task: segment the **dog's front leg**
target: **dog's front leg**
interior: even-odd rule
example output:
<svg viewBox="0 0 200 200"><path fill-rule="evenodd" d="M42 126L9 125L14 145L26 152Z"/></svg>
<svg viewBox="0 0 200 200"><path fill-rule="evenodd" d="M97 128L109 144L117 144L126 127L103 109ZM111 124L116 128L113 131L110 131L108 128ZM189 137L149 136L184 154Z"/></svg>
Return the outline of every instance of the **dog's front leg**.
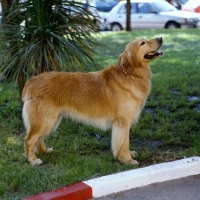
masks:
<svg viewBox="0 0 200 200"><path fill-rule="evenodd" d="M112 149L114 156L115 157L122 162L126 163L130 163L134 165L139 164L137 161L132 159L132 155L129 149L129 136L131 124L124 118L118 118L113 122L112 133Z"/></svg>

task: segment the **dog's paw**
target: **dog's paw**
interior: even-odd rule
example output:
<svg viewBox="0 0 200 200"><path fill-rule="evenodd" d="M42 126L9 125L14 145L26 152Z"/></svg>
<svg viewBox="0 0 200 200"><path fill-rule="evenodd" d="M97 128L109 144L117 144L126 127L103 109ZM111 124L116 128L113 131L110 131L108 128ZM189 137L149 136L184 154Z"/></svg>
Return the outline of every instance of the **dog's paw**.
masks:
<svg viewBox="0 0 200 200"><path fill-rule="evenodd" d="M37 159L33 160L29 160L30 164L35 165L39 165L43 164L42 160L40 159Z"/></svg>
<svg viewBox="0 0 200 200"><path fill-rule="evenodd" d="M129 158L121 160L121 162L122 162L126 164L139 165L139 163L135 160L130 157Z"/></svg>
<svg viewBox="0 0 200 200"><path fill-rule="evenodd" d="M139 165L139 163L135 160L132 159L130 162L130 164L135 165Z"/></svg>
<svg viewBox="0 0 200 200"><path fill-rule="evenodd" d="M125 163L135 165L139 165L139 164L136 160L130 159L132 160L129 160Z"/></svg>
<svg viewBox="0 0 200 200"><path fill-rule="evenodd" d="M49 148L45 151L48 153L51 153L53 151L53 147Z"/></svg>
<svg viewBox="0 0 200 200"><path fill-rule="evenodd" d="M27 154L25 153L23 153L23 155L26 159L27 158Z"/></svg>
<svg viewBox="0 0 200 200"><path fill-rule="evenodd" d="M131 157L134 158L137 156L137 152L135 151L130 151Z"/></svg>

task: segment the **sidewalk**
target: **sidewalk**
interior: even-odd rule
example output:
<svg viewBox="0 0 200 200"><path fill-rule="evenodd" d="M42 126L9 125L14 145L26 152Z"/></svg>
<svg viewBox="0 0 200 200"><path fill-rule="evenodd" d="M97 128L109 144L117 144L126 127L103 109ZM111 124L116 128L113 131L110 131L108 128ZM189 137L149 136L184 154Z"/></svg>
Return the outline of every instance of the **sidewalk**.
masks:
<svg viewBox="0 0 200 200"><path fill-rule="evenodd" d="M25 198L25 200L84 200L101 197L115 193L129 190L134 188L138 188L152 184L156 184L162 182L200 174L200 156L188 158L171 162L164 163L136 169L111 175L105 176L98 178L86 181L81 182L76 184L60 188L56 190L52 191L46 192L42 194L35 195L31 197Z"/></svg>
<svg viewBox="0 0 200 200"><path fill-rule="evenodd" d="M200 200L200 173L199 175L191 176L184 178L168 181L160 183L157 183L146 186L125 191L119 193L113 194L104 197L94 198L89 200Z"/></svg>

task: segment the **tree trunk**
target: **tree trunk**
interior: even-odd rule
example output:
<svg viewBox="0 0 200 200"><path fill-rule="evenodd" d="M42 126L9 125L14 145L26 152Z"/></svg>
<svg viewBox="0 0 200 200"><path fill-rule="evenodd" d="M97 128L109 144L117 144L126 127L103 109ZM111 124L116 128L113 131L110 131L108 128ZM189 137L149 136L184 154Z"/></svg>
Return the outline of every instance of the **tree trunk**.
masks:
<svg viewBox="0 0 200 200"><path fill-rule="evenodd" d="M126 9L127 12L125 13L127 13L126 18L126 31L131 31L131 4L130 0L127 0Z"/></svg>
<svg viewBox="0 0 200 200"><path fill-rule="evenodd" d="M8 13L8 9L12 6L13 0L1 0L2 10L3 14L2 19L2 23L4 24L9 23L8 18L7 20ZM20 96L21 98L23 88L25 84L25 80L24 73L25 72L21 71L20 72L18 75L17 80L19 91ZM15 44L16 43L8 40L9 44L9 45L14 46ZM12 55L11 56L17 52L19 50L15 49L12 53ZM19 0L14 2L19 3ZM17 67L16 65L15 67ZM8 75L9 77L9 74Z"/></svg>
<svg viewBox="0 0 200 200"><path fill-rule="evenodd" d="M1 0L2 11L4 14L2 17L2 22L3 24L6 23L6 18L7 14L6 10L7 11L10 6L11 8L12 3L12 0Z"/></svg>
<svg viewBox="0 0 200 200"><path fill-rule="evenodd" d="M19 91L20 97L22 97L22 91L24 87L26 81L24 76L24 72L21 70L17 78L17 80Z"/></svg>

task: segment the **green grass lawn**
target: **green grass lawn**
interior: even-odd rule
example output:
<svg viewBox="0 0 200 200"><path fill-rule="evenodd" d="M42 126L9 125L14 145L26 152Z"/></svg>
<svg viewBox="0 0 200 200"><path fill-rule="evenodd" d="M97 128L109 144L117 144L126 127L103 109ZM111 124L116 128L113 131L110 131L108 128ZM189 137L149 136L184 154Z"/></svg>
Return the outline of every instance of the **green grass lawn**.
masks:
<svg viewBox="0 0 200 200"><path fill-rule="evenodd" d="M159 37L163 37L164 43L162 49L164 52L164 56L156 60L151 62L152 76L152 90L138 123L131 131L130 139L131 143L130 148L137 151L138 155L137 159L140 163L139 167L147 166L152 164L170 161L200 154L200 62L200 42L199 29L194 29L190 30L154 30L111 33L102 35L102 43L109 47L105 49L97 49L98 53L96 57L101 69L111 64L115 64L119 54L123 52L126 44L138 37L144 37L148 39ZM24 197L39 193L77 182L134 168L133 166L124 164L117 161L113 158L109 145L98 139L94 135L94 132L110 143L110 130L104 132L98 129L80 124L75 123L68 119L63 121L57 131L49 136L46 141L47 146L55 148L52 154L42 154L38 156L44 161L44 165L38 166L31 166L23 156L23 139L25 135L25 130L22 122L21 113L21 106L17 89L8 88L0 96L0 199L20 199Z"/></svg>

